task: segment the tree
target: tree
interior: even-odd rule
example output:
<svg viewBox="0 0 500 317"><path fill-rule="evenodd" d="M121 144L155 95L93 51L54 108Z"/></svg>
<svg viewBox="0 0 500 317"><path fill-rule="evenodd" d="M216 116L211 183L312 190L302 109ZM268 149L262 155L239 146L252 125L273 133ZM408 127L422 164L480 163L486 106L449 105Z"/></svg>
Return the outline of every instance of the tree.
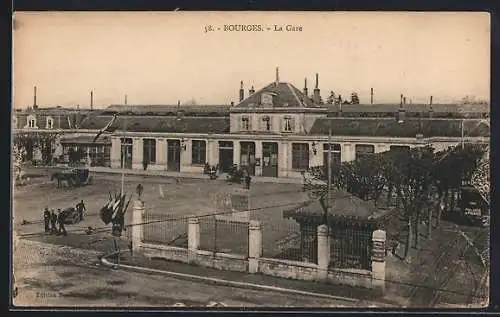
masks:
<svg viewBox="0 0 500 317"><path fill-rule="evenodd" d="M332 91L331 90L330 95L327 99L327 104L334 104L335 102L336 96L334 92Z"/></svg>
<svg viewBox="0 0 500 317"><path fill-rule="evenodd" d="M351 104L359 104L360 102L358 95L356 92L352 92L351 97Z"/></svg>

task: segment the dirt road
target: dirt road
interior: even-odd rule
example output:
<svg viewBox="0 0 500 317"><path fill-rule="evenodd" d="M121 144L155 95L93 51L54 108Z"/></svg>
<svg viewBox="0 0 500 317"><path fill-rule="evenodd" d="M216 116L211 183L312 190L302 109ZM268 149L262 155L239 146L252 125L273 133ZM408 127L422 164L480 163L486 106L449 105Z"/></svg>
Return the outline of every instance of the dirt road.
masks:
<svg viewBox="0 0 500 317"><path fill-rule="evenodd" d="M275 307L285 306L292 307L338 307L344 304L333 300L309 298L302 296L203 284L160 276L110 269L99 265L98 256L103 253L90 250L85 250L47 244L21 239L14 254L15 272L19 294L14 300L15 306L25 306L92 307L106 306L119 307L170 307L179 302L189 306L205 306L211 302L222 302L228 306L237 307L256 307L260 306Z"/></svg>

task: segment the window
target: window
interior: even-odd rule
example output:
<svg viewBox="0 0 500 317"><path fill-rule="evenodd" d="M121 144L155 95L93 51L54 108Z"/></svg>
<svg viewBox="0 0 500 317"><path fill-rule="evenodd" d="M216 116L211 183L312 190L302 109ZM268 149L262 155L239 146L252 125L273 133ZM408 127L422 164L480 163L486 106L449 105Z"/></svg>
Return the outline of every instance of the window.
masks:
<svg viewBox="0 0 500 317"><path fill-rule="evenodd" d="M193 140L192 143L192 164L205 164L206 160L206 142L202 140Z"/></svg>
<svg viewBox="0 0 500 317"><path fill-rule="evenodd" d="M355 147L355 157L356 159L364 157L364 156L374 154L374 145L366 144L357 144Z"/></svg>
<svg viewBox="0 0 500 317"><path fill-rule="evenodd" d="M331 145L331 151L332 165L337 163L337 165L341 163L341 145L339 144L330 144L330 146L328 143L323 145L324 161L325 166L327 166L328 162L328 151L330 147Z"/></svg>
<svg viewBox="0 0 500 317"><path fill-rule="evenodd" d="M53 129L54 125L54 121L52 117L47 117L46 122L46 129Z"/></svg>
<svg viewBox="0 0 500 317"><path fill-rule="evenodd" d="M154 139L143 139L143 161L149 164L155 164L156 160L156 140Z"/></svg>
<svg viewBox="0 0 500 317"><path fill-rule="evenodd" d="M309 144L307 143L292 143L292 168L298 170L307 170L309 167Z"/></svg>
<svg viewBox="0 0 500 317"><path fill-rule="evenodd" d="M247 131L250 129L250 122L249 117L244 116L244 117L241 118L241 126L242 130Z"/></svg>
<svg viewBox="0 0 500 317"><path fill-rule="evenodd" d="M266 131L271 131L271 118L269 116L265 116L262 118L263 130Z"/></svg>
<svg viewBox="0 0 500 317"><path fill-rule="evenodd" d="M391 151L409 151L411 147L407 146L391 145L390 148Z"/></svg>
<svg viewBox="0 0 500 317"><path fill-rule="evenodd" d="M292 132L293 130L293 119L290 117L284 117L283 131L288 132Z"/></svg>
<svg viewBox="0 0 500 317"><path fill-rule="evenodd" d="M30 115L29 115L27 119L27 127L30 128L36 128L36 118L34 116Z"/></svg>

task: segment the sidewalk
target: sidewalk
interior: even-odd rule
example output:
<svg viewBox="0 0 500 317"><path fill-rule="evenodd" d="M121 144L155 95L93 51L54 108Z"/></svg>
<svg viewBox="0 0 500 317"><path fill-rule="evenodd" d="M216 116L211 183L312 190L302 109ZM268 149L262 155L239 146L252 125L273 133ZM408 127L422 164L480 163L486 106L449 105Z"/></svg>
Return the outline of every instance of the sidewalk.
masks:
<svg viewBox="0 0 500 317"><path fill-rule="evenodd" d="M121 264L142 269L148 269L165 271L165 275L185 275L184 279L199 279L206 279L205 283L214 283L215 280L220 280L222 284L228 284L237 283L242 285L240 287L252 289L265 288L272 288L290 290L293 292L304 292L304 297L309 293L337 297L339 301L345 302L345 307L396 307L397 305L370 289L352 287L347 285L338 285L309 281L280 278L259 274L253 274L231 271L226 271L194 265L160 259L149 259L135 252L132 258L129 254L124 254L121 259ZM111 257L107 259L114 263L117 259ZM123 268L126 270L134 270L131 268Z"/></svg>
<svg viewBox="0 0 500 317"><path fill-rule="evenodd" d="M160 176L172 178L180 178L203 179L209 179L208 175L205 175L201 173L175 172L163 171L155 171L157 170L149 171L139 170L125 169L125 175L154 176L152 177ZM253 183L272 183L295 184L302 184L302 179L298 178L288 178L282 177L278 178L272 177L255 176L251 178ZM121 174L123 169L118 169L106 167L89 167L89 171L94 173L111 174ZM64 168L66 167L48 166L37 166L32 168L43 169L57 169ZM225 180L227 175L228 174L223 173L218 176L218 180Z"/></svg>

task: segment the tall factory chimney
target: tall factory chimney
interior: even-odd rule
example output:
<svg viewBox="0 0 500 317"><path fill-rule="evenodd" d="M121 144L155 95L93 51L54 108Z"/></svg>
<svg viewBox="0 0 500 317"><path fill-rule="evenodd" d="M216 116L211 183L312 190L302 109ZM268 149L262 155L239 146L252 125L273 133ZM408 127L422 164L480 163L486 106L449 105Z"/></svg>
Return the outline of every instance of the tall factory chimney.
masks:
<svg viewBox="0 0 500 317"><path fill-rule="evenodd" d="M37 88L38 87L34 86L34 94L33 99L34 97L33 104L33 108L36 109L37 107Z"/></svg>
<svg viewBox="0 0 500 317"><path fill-rule="evenodd" d="M244 100L244 94L243 81L241 81L240 84L239 96L239 100L240 102Z"/></svg>
<svg viewBox="0 0 500 317"><path fill-rule="evenodd" d="M276 74L275 83L277 87L279 83L279 69L280 68L276 67Z"/></svg>
<svg viewBox="0 0 500 317"><path fill-rule="evenodd" d="M92 112L93 108L93 92L91 89L90 94L90 109Z"/></svg>
<svg viewBox="0 0 500 317"><path fill-rule="evenodd" d="M371 89L370 100L370 104L373 104L374 100L374 91L372 87Z"/></svg>
<svg viewBox="0 0 500 317"><path fill-rule="evenodd" d="M304 83L303 94L307 97L308 97L308 93L307 82L307 78L304 79Z"/></svg>

